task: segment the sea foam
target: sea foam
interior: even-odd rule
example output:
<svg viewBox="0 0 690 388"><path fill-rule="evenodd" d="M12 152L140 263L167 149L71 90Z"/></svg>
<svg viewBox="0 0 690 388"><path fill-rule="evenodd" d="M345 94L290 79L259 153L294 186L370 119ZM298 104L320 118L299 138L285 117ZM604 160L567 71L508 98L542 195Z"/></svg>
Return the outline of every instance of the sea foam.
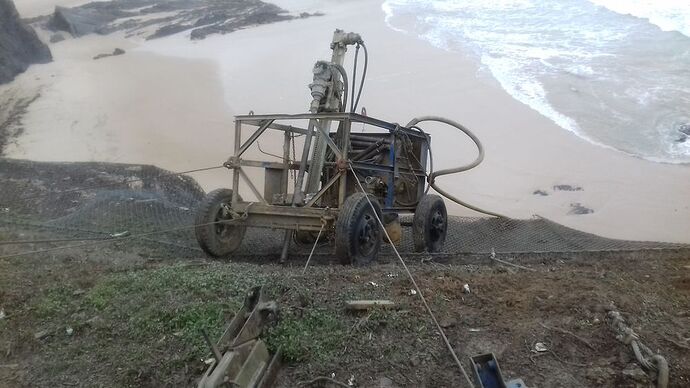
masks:
<svg viewBox="0 0 690 388"><path fill-rule="evenodd" d="M686 36L659 31L674 29L682 32L683 26L672 27L659 21L663 27L650 24L641 18L621 15L625 10L603 5L604 0L474 0L454 1L388 0L382 4L388 26L399 31L415 34L437 47L450 51L459 50L474 55L506 92L567 130L595 144L651 160L672 163L690 163L690 139L682 143L683 134L677 129L690 120L690 79L685 76L690 58L690 40ZM675 11L672 3L666 11L656 10L652 19L661 20L660 15L666 15L664 20L684 20L690 12L690 5L686 6L687 13ZM645 3L640 0L630 2Z"/></svg>
<svg viewBox="0 0 690 388"><path fill-rule="evenodd" d="M631 15L640 18L645 19L654 24L664 31L677 31L689 37L690 37L690 1L686 0L628 0L624 1L616 0L589 0L594 4L605 7L615 12L625 15Z"/></svg>

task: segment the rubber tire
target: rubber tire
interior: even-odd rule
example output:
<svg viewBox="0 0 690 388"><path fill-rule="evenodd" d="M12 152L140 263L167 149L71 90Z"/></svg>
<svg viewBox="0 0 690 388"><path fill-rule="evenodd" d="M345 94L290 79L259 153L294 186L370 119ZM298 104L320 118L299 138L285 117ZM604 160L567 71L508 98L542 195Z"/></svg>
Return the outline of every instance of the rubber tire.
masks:
<svg viewBox="0 0 690 388"><path fill-rule="evenodd" d="M442 251L445 241L447 233L448 219L446 207L443 200L440 196L432 194L427 194L422 197L418 204L414 214L412 227L413 231L414 248L416 252L423 252L436 253ZM442 217L443 226L442 230L439 230L438 217Z"/></svg>
<svg viewBox="0 0 690 388"><path fill-rule="evenodd" d="M197 213L195 221L195 233L198 244L205 253L214 258L225 258L239 248L246 231L246 226L234 226L214 224L209 225L207 224L218 220L218 214L221 209L221 205L232 201L233 190L227 189L217 189L207 194L200 206ZM224 239L219 236L219 226L229 228L228 235Z"/></svg>
<svg viewBox="0 0 690 388"><path fill-rule="evenodd" d="M336 229L335 240L336 256L342 264L362 266L368 265L377 260L382 241L383 232L378 221L374 215L374 210L381 220L382 214L381 209L376 198L370 195L369 199L373 205L373 210L367 199L367 194L359 192L353 194L346 199L336 221ZM375 239L374 244L370 252L362 252L360 249L360 240L359 238L360 230L355 230L362 226L362 222L366 222L370 225L375 225Z"/></svg>

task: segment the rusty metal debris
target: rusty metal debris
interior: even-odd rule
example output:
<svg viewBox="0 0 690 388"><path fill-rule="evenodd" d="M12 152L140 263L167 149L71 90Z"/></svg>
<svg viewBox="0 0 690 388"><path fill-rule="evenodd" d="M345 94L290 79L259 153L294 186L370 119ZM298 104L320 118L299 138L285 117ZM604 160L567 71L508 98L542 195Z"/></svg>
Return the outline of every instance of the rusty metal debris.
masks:
<svg viewBox="0 0 690 388"><path fill-rule="evenodd" d="M257 287L248 291L243 307L229 323L219 341L215 343L211 342L207 334L202 333L212 352L213 358L210 365L198 384L198 388L212 388L228 386L243 388L266 388L272 386L276 375L280 367L280 348L274 355L270 353L265 343L260 338L264 326L276 318L278 308L276 302L266 300L262 287Z"/></svg>

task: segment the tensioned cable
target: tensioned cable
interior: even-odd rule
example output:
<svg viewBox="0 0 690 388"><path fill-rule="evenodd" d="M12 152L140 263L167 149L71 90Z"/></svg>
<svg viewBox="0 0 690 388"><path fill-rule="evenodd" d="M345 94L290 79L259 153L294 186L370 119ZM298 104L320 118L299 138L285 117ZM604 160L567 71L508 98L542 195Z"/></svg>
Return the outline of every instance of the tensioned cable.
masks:
<svg viewBox="0 0 690 388"><path fill-rule="evenodd" d="M475 387L472 381L462 365L454 350L426 300L421 290L406 264L393 243L371 201L367 193L356 175L351 163L348 163L349 168L352 172L361 191L366 194L365 197L372 209L375 217L399 260L407 274L428 313L431 317L447 348L451 354L456 364L462 373L469 387L473 388Z"/></svg>
<svg viewBox="0 0 690 388"><path fill-rule="evenodd" d="M325 222L322 222L322 224L315 241L308 258L302 273L303 276L306 273L308 266L318 244L320 238L325 226Z"/></svg>
<svg viewBox="0 0 690 388"><path fill-rule="evenodd" d="M51 239L27 240L1 241L0 240L0 245L16 245L39 244L47 243L64 242L87 241L97 241L113 239L118 237L86 237L84 238L73 238Z"/></svg>
<svg viewBox="0 0 690 388"><path fill-rule="evenodd" d="M99 240L86 243L63 246L38 250L28 251L0 256L0 259L30 255L50 252L74 248L79 248L93 246L100 244L129 240L143 237L153 235L166 233L180 230L184 230L204 226L241 220L243 218L239 218L234 220L224 220L200 224L190 225L143 233L138 234Z"/></svg>

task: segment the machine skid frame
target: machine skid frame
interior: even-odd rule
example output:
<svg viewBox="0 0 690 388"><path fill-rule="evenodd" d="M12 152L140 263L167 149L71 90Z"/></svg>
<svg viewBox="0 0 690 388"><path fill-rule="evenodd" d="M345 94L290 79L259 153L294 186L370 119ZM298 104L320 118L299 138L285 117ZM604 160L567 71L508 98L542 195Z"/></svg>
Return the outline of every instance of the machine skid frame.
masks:
<svg viewBox="0 0 690 388"><path fill-rule="evenodd" d="M233 195L231 207L234 212L243 215L245 226L302 231L319 231L325 225L332 225L347 197L358 189L349 167L365 176L373 171L385 178L388 190L381 206L383 213L413 213L416 206L396 206L394 184L401 173L416 177L418 183L415 189L417 201L424 194L426 186L426 169L428 149L430 142L428 135L416 130L374 118L354 113L325 113L242 115L235 117L234 153L223 165L233 171L232 185ZM312 137L320 130L336 160L324 163L323 173L328 172L328 179L323 182L319 192L308 193L306 199L291 207L291 188L300 196L302 188L289 187L289 171L303 169L307 172L311 160L307 160L307 165L302 165L300 155L295 155L295 160L290 159L290 143L293 136L308 135L308 129L283 122L307 121L307 128L313 128ZM373 163L350 157L351 129L353 123L360 123L381 129L383 131L361 133L354 136L373 136L389 144L389 163ZM269 130L283 132L283 162L247 159L242 155ZM397 164L396 150L401 135L418 146L417 166ZM244 170L245 167L257 167L265 169L263 194L258 186ZM241 201L239 195L241 183L246 185L258 201ZM321 122L334 122L340 131L326 133L327 129L322 129ZM242 139L243 127L256 127L246 140ZM337 191L337 200L326 198L325 193ZM274 198L284 199L279 204ZM301 152L311 152L308 148Z"/></svg>

